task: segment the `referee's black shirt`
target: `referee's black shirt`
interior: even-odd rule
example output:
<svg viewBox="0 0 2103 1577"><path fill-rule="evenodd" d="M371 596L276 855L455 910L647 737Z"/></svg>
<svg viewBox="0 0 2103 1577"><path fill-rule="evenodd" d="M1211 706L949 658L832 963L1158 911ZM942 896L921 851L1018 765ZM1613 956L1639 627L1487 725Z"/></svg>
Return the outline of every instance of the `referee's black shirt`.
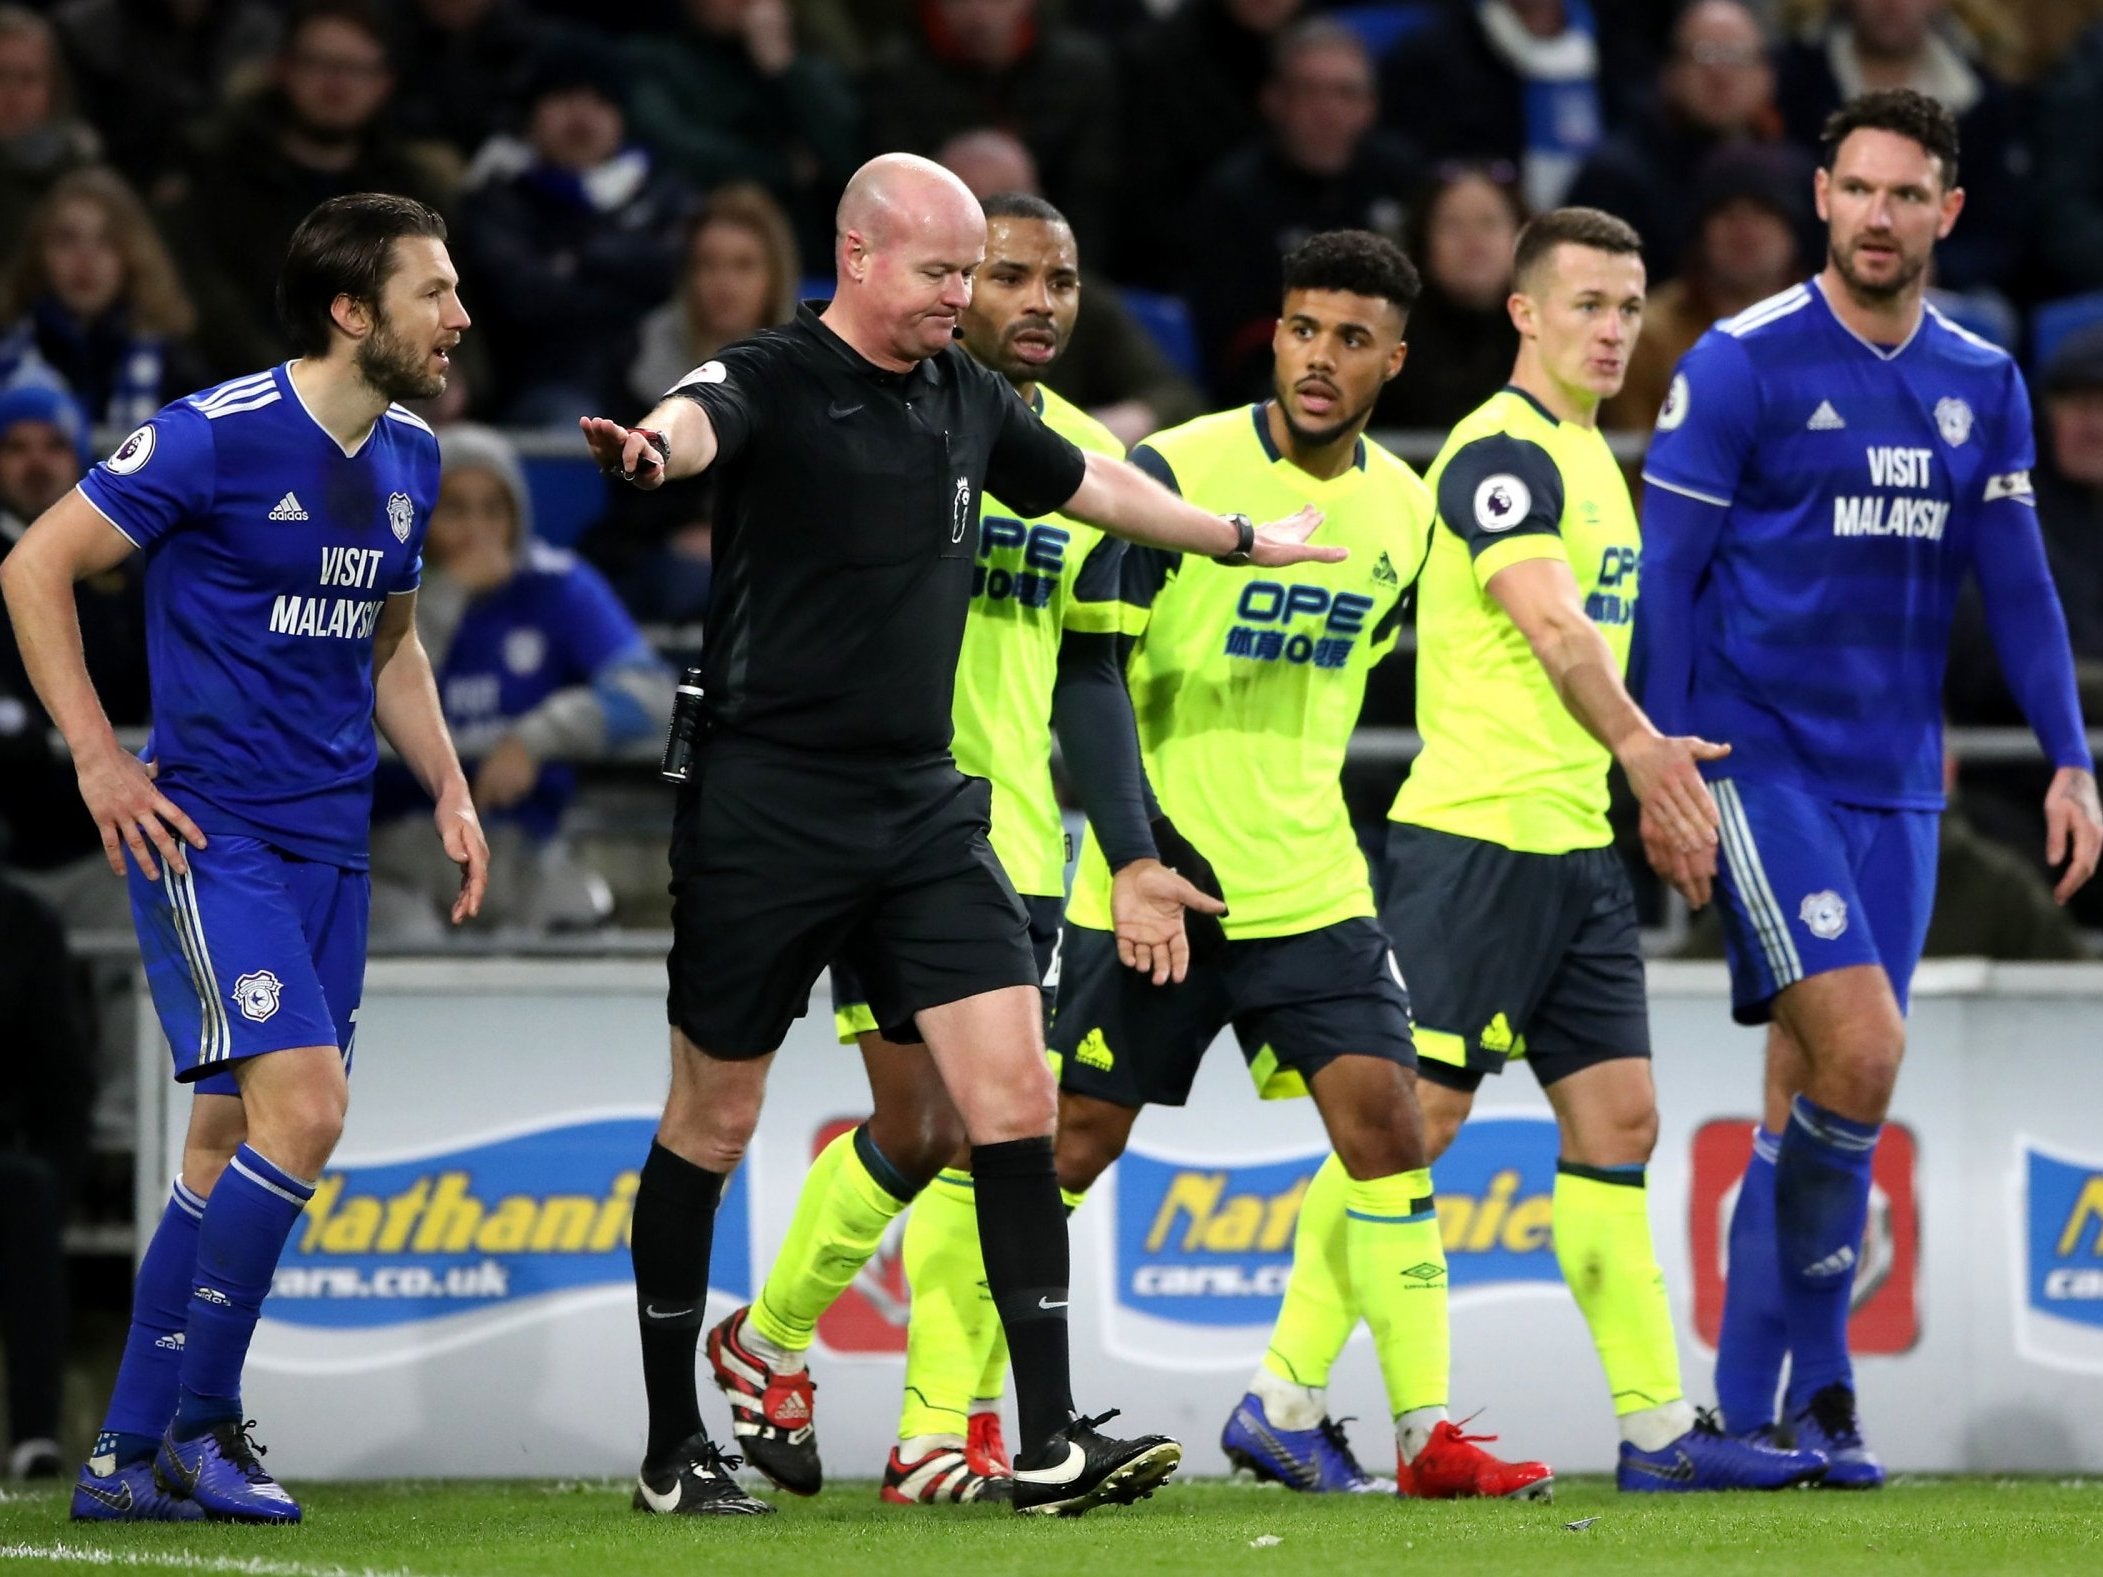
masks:
<svg viewBox="0 0 2103 1577"><path fill-rule="evenodd" d="M708 715L722 729L797 748L923 758L949 747L955 674L972 585L980 493L986 487L1025 518L1055 510L1079 489L1086 465L1079 449L1041 424L1008 383L953 344L902 373L876 367L849 346L806 304L792 322L727 348L673 391L707 410L719 443L712 598L704 660Z"/></svg>

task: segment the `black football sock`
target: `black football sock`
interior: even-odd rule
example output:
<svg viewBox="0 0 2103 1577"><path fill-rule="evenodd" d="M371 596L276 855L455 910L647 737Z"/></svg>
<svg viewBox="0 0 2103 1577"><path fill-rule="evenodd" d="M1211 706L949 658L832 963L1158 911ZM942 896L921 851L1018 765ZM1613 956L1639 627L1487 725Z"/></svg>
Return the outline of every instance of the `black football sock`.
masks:
<svg viewBox="0 0 2103 1577"><path fill-rule="evenodd" d="M1021 1448L1018 1466L1045 1466L1051 1434L1073 1418L1068 1342L1069 1255L1065 1216L1054 1167L1052 1139L1043 1137L973 1146L971 1158L987 1284L1006 1333L1015 1383Z"/></svg>
<svg viewBox="0 0 2103 1577"><path fill-rule="evenodd" d="M697 1344L704 1314L715 1212L725 1180L724 1175L704 1170L654 1141L640 1175L633 1212L631 1239L648 1415L647 1468L663 1468L682 1442L701 1430L696 1381Z"/></svg>

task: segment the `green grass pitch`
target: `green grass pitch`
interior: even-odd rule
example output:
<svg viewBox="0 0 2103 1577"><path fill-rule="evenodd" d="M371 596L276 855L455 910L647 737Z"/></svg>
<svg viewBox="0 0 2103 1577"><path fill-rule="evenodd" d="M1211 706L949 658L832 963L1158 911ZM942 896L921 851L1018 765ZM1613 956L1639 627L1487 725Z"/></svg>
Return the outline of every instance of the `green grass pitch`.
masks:
<svg viewBox="0 0 2103 1577"><path fill-rule="evenodd" d="M841 1483L811 1502L779 1497L780 1516L708 1522L632 1514L625 1485L461 1482L298 1486L310 1520L300 1528L74 1526L66 1521L64 1491L0 1494L0 1570L28 1572L183 1571L273 1577L423 1577L470 1574L771 1577L840 1571L877 1577L1139 1577L1143 1574L1394 1577L1414 1571L1472 1577L1551 1577L1563 1573L1842 1574L2103 1573L2103 1480L1900 1478L1883 1493L1622 1497L1601 1480L1565 1480L1554 1503L1398 1503L1387 1497L1316 1499L1220 1480L1177 1483L1144 1505L1057 1522L1017 1518L999 1508L885 1508L868 1481Z"/></svg>

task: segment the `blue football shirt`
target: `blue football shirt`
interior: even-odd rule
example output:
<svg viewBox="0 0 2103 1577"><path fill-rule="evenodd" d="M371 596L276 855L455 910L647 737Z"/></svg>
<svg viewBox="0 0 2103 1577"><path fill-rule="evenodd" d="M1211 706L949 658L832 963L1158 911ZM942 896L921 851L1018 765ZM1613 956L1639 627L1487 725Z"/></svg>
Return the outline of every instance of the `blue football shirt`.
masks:
<svg viewBox="0 0 2103 1577"><path fill-rule="evenodd" d="M1643 575L1681 573L1693 590L1691 669L1685 696L1645 696L1664 726L1732 744L1733 754L1709 774L1789 783L1836 801L1872 807L1937 808L1942 802L1941 698L1952 614L1964 578L1980 556L2038 549L2029 475L2035 459L2030 406L2018 369L2004 352L1927 308L1914 334L1901 346L1874 346L1842 324L1814 279L1714 326L1681 360L1645 463L1646 484L1721 509L1714 541L1691 545L1658 528L1658 513L1646 509Z"/></svg>
<svg viewBox="0 0 2103 1577"><path fill-rule="evenodd" d="M405 409L391 406L356 447L347 452L307 410L283 365L171 403L87 474L79 486L90 503L144 553L147 641L158 786L206 832L255 836L294 855L360 869L368 863L371 785L375 761L373 635L388 597L417 589L424 534L439 485L439 446L428 425Z"/></svg>

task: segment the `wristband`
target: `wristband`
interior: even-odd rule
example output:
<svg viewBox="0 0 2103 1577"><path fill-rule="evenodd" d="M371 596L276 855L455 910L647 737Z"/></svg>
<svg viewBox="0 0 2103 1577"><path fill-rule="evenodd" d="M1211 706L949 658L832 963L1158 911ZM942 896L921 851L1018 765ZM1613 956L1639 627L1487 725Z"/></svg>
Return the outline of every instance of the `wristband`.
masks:
<svg viewBox="0 0 2103 1577"><path fill-rule="evenodd" d="M1244 567L1252 564L1252 554L1256 540L1256 530L1252 521L1244 514L1237 513L1223 517L1227 523L1235 527L1238 538L1235 548L1227 553L1215 555L1215 562L1227 567Z"/></svg>

